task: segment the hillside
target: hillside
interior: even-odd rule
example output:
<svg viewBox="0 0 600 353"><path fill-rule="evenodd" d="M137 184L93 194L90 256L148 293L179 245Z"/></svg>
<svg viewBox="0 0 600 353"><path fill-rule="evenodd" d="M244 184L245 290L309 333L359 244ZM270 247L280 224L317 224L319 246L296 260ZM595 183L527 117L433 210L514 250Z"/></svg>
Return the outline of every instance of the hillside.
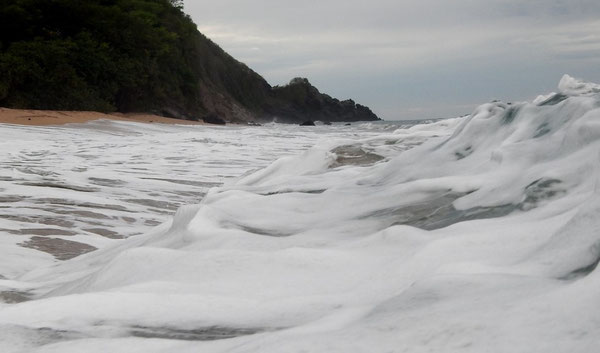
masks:
<svg viewBox="0 0 600 353"><path fill-rule="evenodd" d="M321 93L304 79L295 79L286 87L272 87L258 74L229 55L198 31L190 17L183 13L179 1L157 0L0 0L0 106L11 108L66 110L92 110L106 112L145 112L183 119L196 120L208 115L216 115L230 121L269 120L296 122L307 120L339 121L378 120L377 116L367 108L356 104L351 100L339 101Z"/></svg>

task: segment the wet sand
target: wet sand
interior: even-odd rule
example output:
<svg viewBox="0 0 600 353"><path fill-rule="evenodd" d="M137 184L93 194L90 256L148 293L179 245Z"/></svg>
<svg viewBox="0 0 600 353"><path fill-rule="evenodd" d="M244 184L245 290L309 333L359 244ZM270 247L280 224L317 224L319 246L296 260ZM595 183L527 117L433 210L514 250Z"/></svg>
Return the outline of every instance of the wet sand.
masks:
<svg viewBox="0 0 600 353"><path fill-rule="evenodd" d="M169 118L156 115L141 113L112 113L108 114L104 113L89 111L63 111L41 110L32 110L18 109L0 108L0 123L26 125L59 125L73 123L83 123L94 120L103 119L151 123L175 124L196 125L202 125L206 123L201 122Z"/></svg>
<svg viewBox="0 0 600 353"><path fill-rule="evenodd" d="M96 250L96 247L86 244L74 241L57 238L53 238L37 236L34 236L26 242L20 244L21 246L52 254L57 260L68 260L83 254Z"/></svg>

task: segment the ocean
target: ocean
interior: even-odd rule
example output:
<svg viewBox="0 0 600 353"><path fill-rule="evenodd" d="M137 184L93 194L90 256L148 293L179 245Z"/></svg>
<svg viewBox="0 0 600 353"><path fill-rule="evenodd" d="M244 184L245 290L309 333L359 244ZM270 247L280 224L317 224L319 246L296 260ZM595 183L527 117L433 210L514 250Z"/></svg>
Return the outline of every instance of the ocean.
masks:
<svg viewBox="0 0 600 353"><path fill-rule="evenodd" d="M557 93L529 103L487 102L465 117L421 122L389 122L322 125L311 127L275 124L260 126L185 126L102 121L53 127L0 126L0 346L3 352L542 352L594 352L600 342L600 272L595 268L600 259L600 200L598 193L600 146L600 86L564 77Z"/></svg>

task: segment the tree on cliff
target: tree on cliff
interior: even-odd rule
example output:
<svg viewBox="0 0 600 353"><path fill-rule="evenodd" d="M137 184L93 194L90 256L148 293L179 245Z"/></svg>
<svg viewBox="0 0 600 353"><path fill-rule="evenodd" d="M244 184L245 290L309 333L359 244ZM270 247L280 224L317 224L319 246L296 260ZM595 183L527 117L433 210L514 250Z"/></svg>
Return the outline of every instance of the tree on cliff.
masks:
<svg viewBox="0 0 600 353"><path fill-rule="evenodd" d="M208 114L215 114L230 120L270 119L280 113L299 113L291 108L283 95L278 95L262 77L229 55L199 32L190 17L182 12L182 0L0 0L0 107L70 110L90 110L132 112L151 112L179 118L197 119Z"/></svg>
<svg viewBox="0 0 600 353"><path fill-rule="evenodd" d="M0 0L0 103L7 106L49 109L92 109L105 111L145 109L158 106L168 99L183 107L194 106L198 91L197 83L193 78L195 74L190 53L182 49L194 46L196 28L192 21L166 0L89 0L85 1L69 0Z"/></svg>

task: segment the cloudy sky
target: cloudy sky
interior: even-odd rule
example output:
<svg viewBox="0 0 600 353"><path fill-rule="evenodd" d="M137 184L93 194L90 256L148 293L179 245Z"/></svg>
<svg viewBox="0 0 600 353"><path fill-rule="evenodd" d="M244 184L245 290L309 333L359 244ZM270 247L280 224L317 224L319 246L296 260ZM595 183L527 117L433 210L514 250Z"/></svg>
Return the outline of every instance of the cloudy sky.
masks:
<svg viewBox="0 0 600 353"><path fill-rule="evenodd" d="M415 119L449 117L470 113L476 105L495 99L510 101L530 100L541 94L556 90L556 85L564 73L600 83L600 0L295 0L185 0L185 10L193 19L201 31L237 59L245 63L268 80L271 85L283 85L295 76L306 77L322 91L340 99L350 98L369 107L384 120Z"/></svg>

